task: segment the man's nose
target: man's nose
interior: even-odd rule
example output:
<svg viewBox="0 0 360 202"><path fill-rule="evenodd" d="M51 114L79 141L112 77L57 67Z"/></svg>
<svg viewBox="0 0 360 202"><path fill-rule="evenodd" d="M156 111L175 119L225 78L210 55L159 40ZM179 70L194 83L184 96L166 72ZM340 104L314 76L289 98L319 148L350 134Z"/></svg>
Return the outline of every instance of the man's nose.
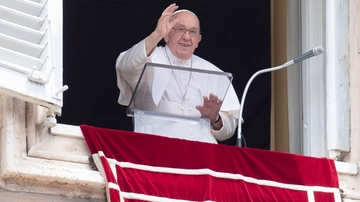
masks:
<svg viewBox="0 0 360 202"><path fill-rule="evenodd" d="M190 39L191 37L189 29L188 31L187 29L183 35L183 38L186 39Z"/></svg>

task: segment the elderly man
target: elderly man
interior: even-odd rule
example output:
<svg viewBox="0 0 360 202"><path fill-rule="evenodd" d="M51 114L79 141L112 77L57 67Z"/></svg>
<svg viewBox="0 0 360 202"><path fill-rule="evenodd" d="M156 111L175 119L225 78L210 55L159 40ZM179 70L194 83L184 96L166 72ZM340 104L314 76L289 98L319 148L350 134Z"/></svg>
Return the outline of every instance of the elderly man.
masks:
<svg viewBox="0 0 360 202"><path fill-rule="evenodd" d="M177 66L223 72L221 70L209 62L193 54L198 45L202 37L200 33L200 23L198 17L192 12L188 10L178 10L177 4L170 4L163 12L157 23L155 30L143 40L128 50L121 53L117 59L116 64L117 81L120 91L119 104L128 105L144 66L147 62ZM234 134L238 121L239 100L231 84L224 100L216 95L211 93L207 95L197 95L199 91L195 88L200 83L204 83L206 78L195 81L195 77L189 76L182 78L180 74L173 73L169 76L162 95L161 96L161 102L175 102L180 103L187 100L191 103L191 99L202 99L202 105L194 106L198 112L200 117L209 119L211 124L210 130L204 135L191 132L191 129L186 129L188 132L177 134L176 126L167 124L159 125L152 125L144 129L144 132L156 134L165 136L212 143L217 143L217 140L221 141L229 138ZM163 38L166 43L165 47L156 46ZM178 129L182 128L181 123L177 123Z"/></svg>

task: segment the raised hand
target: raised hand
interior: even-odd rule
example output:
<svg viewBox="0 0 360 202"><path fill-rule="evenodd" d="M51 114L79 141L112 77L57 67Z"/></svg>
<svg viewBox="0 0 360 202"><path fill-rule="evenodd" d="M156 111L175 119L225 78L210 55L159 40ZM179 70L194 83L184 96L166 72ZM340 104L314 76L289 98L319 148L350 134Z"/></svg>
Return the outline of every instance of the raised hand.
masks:
<svg viewBox="0 0 360 202"><path fill-rule="evenodd" d="M174 20L170 22L169 20L171 16L178 7L174 2L173 4L171 4L164 10L159 19L157 23L157 25L155 31L161 38L165 37L171 30L174 25L178 22L178 19L174 19Z"/></svg>
<svg viewBox="0 0 360 202"><path fill-rule="evenodd" d="M168 6L163 12L158 20L157 25L154 31L147 37L145 42L146 50L146 54L148 57L157 45L159 41L163 39L171 30L174 25L178 22L178 19L175 19L170 22L169 21L170 18L173 13L179 7L174 3Z"/></svg>
<svg viewBox="0 0 360 202"><path fill-rule="evenodd" d="M217 120L219 115L218 114L219 112L223 101L220 99L215 95L211 93L210 92L209 98L206 96L203 97L204 101L203 104L204 102L203 106L196 106L196 109L200 112L202 117L207 118L209 118L211 123L213 123Z"/></svg>

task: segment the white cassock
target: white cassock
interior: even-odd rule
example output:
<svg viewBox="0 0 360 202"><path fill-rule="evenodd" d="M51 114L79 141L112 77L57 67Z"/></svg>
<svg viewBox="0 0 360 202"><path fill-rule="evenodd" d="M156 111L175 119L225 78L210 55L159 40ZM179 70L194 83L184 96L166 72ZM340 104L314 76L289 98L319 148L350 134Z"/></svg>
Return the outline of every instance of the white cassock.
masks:
<svg viewBox="0 0 360 202"><path fill-rule="evenodd" d="M226 89L229 83L220 84L215 82L210 82L206 79L202 78L198 75L183 71L163 69L155 69L154 76L154 83L150 89L152 96L147 102L149 107L166 112L170 111L174 114L183 115L190 117L201 117L199 111L195 109L195 105L202 105L203 96L209 96L209 93L217 92L215 89L222 85L220 89ZM195 55L186 61L179 61L170 51L167 46L163 47L157 47L150 56L146 57L145 44L145 40L143 40L126 51L121 53L116 62L117 83L120 90L118 102L123 105L128 105L139 79L145 63L154 63L208 70L213 71L222 71L211 63ZM219 113L222 119L223 127L219 130L198 131L198 129L190 126L182 124L182 122L159 122L153 121L141 126L141 132L183 139L213 143L217 143L217 140L225 140L231 137L234 133L237 125L239 109L240 107L238 98L231 83L227 92Z"/></svg>

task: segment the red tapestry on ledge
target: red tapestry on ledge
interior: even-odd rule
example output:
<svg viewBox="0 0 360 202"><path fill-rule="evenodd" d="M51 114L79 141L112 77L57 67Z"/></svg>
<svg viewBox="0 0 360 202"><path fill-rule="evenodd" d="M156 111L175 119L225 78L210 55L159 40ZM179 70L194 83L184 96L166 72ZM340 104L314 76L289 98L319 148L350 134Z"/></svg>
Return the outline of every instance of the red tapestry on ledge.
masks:
<svg viewBox="0 0 360 202"><path fill-rule="evenodd" d="M326 158L317 158L285 153L223 145L218 145L184 140L118 130L100 128L82 125L81 129L91 153L98 159L97 166L107 182L106 186L108 202L115 202L122 201L126 202L139 201L172 201L176 202L197 201L224 201L228 202L243 201L262 201L267 202L276 201L322 202L341 201L337 173L333 161Z"/></svg>

